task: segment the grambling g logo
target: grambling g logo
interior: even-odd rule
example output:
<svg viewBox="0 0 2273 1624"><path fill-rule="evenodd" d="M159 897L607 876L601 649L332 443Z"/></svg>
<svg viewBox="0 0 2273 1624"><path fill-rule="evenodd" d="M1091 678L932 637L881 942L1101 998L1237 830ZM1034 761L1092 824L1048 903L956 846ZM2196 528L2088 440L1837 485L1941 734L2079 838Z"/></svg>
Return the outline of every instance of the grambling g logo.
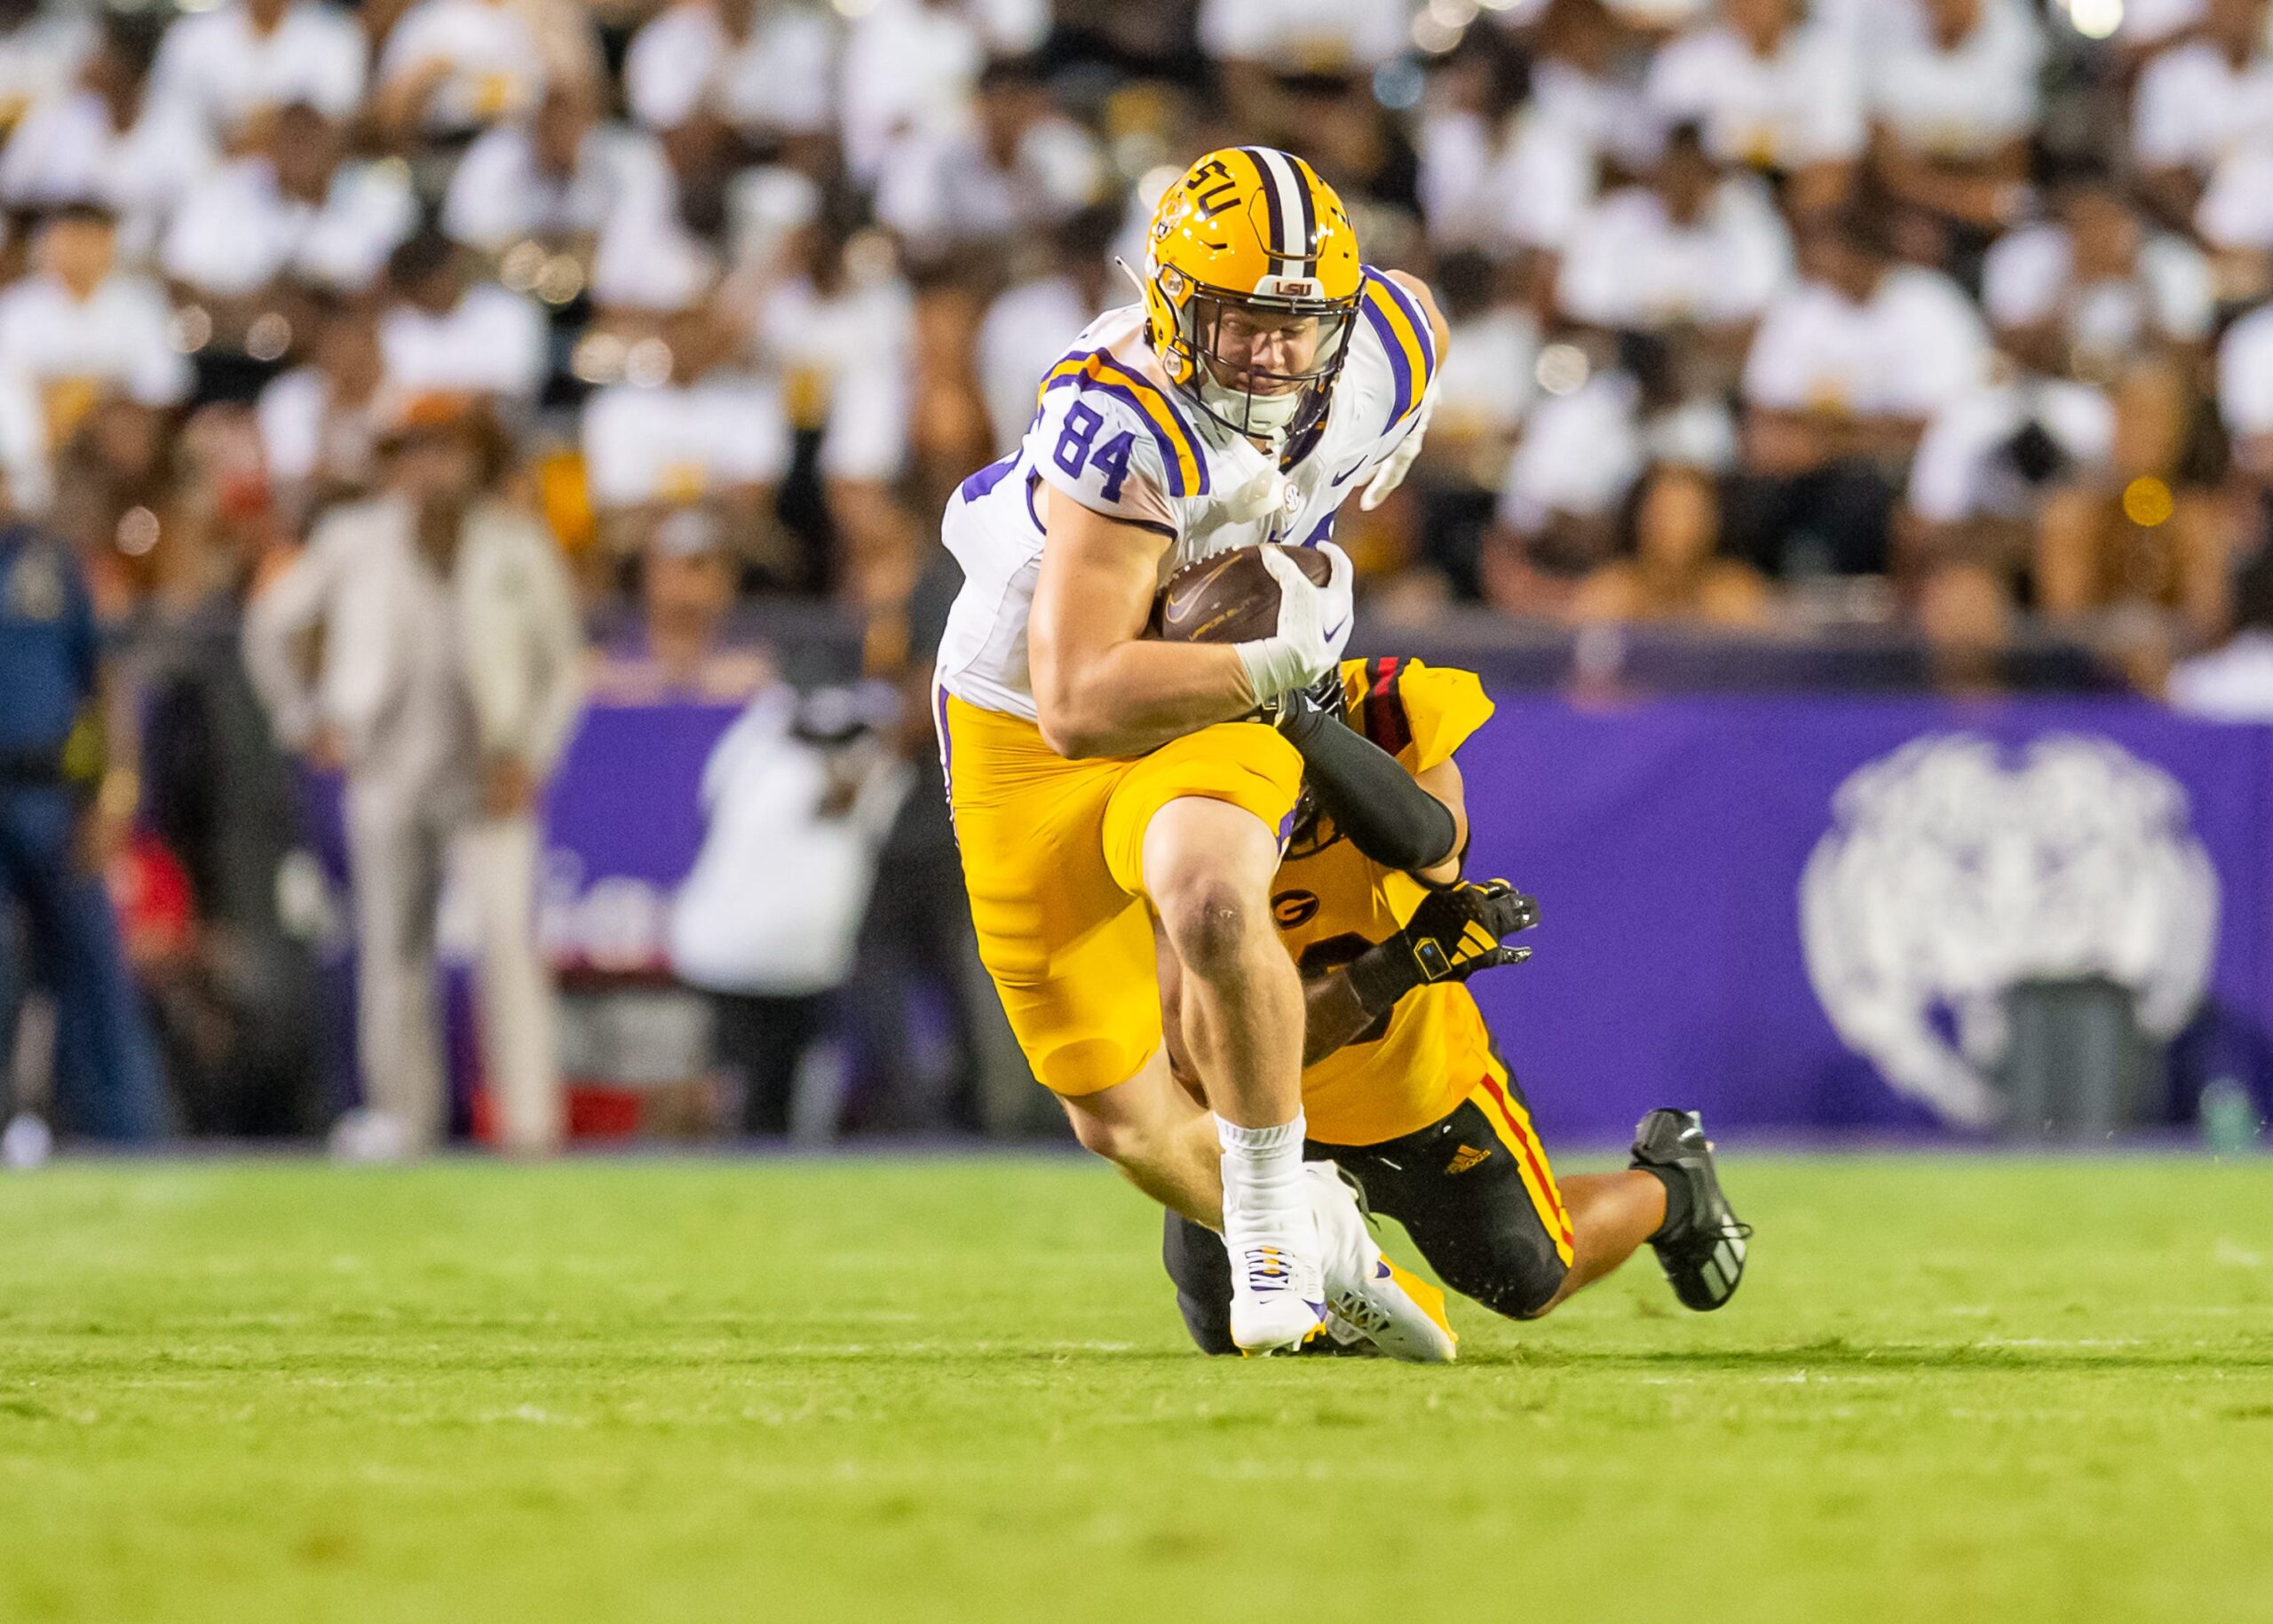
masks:
<svg viewBox="0 0 2273 1624"><path fill-rule="evenodd" d="M1296 930L1314 917L1321 905L1316 893L1301 890L1289 890L1276 894L1272 899L1272 908L1275 921L1282 931Z"/></svg>
<svg viewBox="0 0 2273 1624"><path fill-rule="evenodd" d="M2190 822L2186 792L2167 774L2103 738L2051 734L2031 742L2009 766L1992 741L1967 733L1922 737L1852 773L1833 795L1833 827L1816 846L1801 880L1800 923L1810 980L1841 1038L1875 1064L1889 1085L1960 1124L1984 1125L1998 1119L2002 1105L1988 1077L2007 1047L2004 992L2021 979L2106 977L2134 992L2141 1024L2158 1038L2174 1035L2198 1006L2210 974L2219 898L2216 875Z"/></svg>

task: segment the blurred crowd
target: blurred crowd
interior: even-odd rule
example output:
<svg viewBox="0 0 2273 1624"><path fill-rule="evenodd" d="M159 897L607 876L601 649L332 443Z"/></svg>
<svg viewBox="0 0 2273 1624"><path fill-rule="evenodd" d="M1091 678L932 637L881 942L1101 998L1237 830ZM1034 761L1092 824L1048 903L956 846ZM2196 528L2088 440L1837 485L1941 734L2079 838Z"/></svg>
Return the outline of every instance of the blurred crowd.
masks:
<svg viewBox="0 0 2273 1624"><path fill-rule="evenodd" d="M2024 612L2070 630L2144 687L2229 627L2234 573L2259 546L2273 449L2273 54L2262 0L1210 0L1115 5L1041 0L423 0L341 9L305 0L94 9L0 4L0 201L9 225L0 314L0 466L17 511L43 517L95 562L107 613L240 582L371 476L374 434L410 398L440 392L482 401L505 439L505 482L565 550L588 604L637 595L659 525L700 509L741 593L833 598L882 639L934 554L930 519L946 489L1023 432L1035 377L1090 314L1126 297L1150 200L1200 150L1253 139L1300 147L1350 202L1369 258L1430 277L1457 328L1426 462L1413 495L1350 535L1384 604L1415 618L1447 598L1556 621L1694 619L1733 627L2000 623Z"/></svg>
<svg viewBox="0 0 2273 1624"><path fill-rule="evenodd" d="M1093 314L1135 296L1116 259L1140 265L1150 203L1192 156L1264 141L1302 151L1350 206L1367 259L1428 278L1454 329L1422 463L1395 499L1339 534L1362 570L1375 637L1427 629L1449 614L1590 630L1701 625L1738 639L1836 639L1854 630L1910 637L1953 690L2016 680L2011 652L2051 638L2095 679L2233 716L2273 713L2273 27L2267 0L0 0L0 472L15 550L0 553L15 609L68 600L113 652L70 650L69 741L0 693L0 801L7 784L76 786L134 899L124 948L156 1007L175 1116L242 1131L306 1127L329 1109L217 1097L302 1067L323 1026L321 969L294 946L320 912L321 884L294 882L298 757L348 769L351 857L361 820L400 935L430 936L437 843L476 824L527 817L558 738L502 766L471 646L449 670L413 661L440 739L362 780L295 640L354 642L326 624L326 603L410 592L322 563L394 502L406 557L543 552L569 631L530 633L533 664L511 679L576 702L757 701L778 758L802 735L800 630L826 625L849 652L826 675L897 685L901 709L861 730L916 785L862 816L864 863L908 854L915 891L953 861L945 828L900 827L936 802L923 762L927 628L953 588L932 522L946 493L1023 433L1038 377ZM12 883L51 934L63 916L38 891L62 847L14 836ZM0 685L29 684L0 631Z"/></svg>

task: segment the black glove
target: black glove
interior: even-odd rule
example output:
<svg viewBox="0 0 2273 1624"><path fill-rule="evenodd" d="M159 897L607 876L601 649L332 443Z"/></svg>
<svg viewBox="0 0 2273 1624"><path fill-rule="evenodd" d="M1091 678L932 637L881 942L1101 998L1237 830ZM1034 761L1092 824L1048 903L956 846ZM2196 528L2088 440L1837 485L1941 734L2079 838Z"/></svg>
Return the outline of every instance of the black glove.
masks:
<svg viewBox="0 0 2273 1624"><path fill-rule="evenodd" d="M1531 948L1503 947L1503 940L1538 923L1537 903L1501 879L1479 884L1461 883L1430 892L1402 931L1361 955L1349 968L1350 981L1366 1009L1377 1012L1390 1007L1407 992L1430 982L1463 981L1482 970L1522 963L1531 956Z"/></svg>

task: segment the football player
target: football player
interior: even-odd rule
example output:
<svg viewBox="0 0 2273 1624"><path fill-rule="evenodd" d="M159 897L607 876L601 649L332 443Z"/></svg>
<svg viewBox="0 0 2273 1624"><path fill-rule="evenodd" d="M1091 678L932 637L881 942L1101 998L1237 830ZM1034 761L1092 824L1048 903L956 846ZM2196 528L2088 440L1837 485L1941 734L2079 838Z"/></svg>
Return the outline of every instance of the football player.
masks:
<svg viewBox="0 0 2273 1624"><path fill-rule="evenodd" d="M1457 876L1468 825L1456 750L1493 712L1472 674L1385 658L1344 663L1337 679L1287 704L1282 726L1303 744L1313 777L1274 889L1273 913L1281 938L1304 978L1308 1016L1303 1088L1310 1157L1331 1161L1358 1181L1372 1209L1399 1219L1430 1264L1453 1289L1511 1319L1539 1318L1650 1243L1681 1301L1699 1311L1721 1307L1742 1278L1747 1235L1719 1187L1712 1151L1695 1113L1657 1109L1642 1120L1627 1172L1556 1177L1534 1132L1525 1097L1499 1054L1465 980L1479 970L1522 962L1530 952L1506 940L1537 923L1532 902L1501 882L1466 885ZM1204 1351L1227 1352L1228 1263L1216 1236L1170 1213L1163 1252L1188 1327ZM1455 828L1455 855L1414 874L1366 854L1350 828L1379 853L1385 827L1439 817ZM1311 735L1345 725L1381 751L1319 751ZM1335 1311L1333 1342L1362 1349L1368 1328L1361 1315ZM1162 963L1167 999L1177 1002L1174 965ZM1371 775L1391 757L1395 782Z"/></svg>
<svg viewBox="0 0 2273 1624"><path fill-rule="evenodd" d="M942 535L966 574L939 653L937 722L980 952L1035 1075L1059 1096L1081 1140L1170 1209L1224 1235L1231 1262L1229 1335L1250 1352L1291 1348L1319 1334L1328 1302L1362 1296L1390 1322L1383 1345L1422 1359L1451 1358L1451 1334L1381 1264L1353 1203L1302 1166L1303 988L1271 927L1268 893L1303 778L1299 753L1276 729L1242 717L1334 670L1351 623L1350 565L1328 539L1337 508L1352 490L1377 502L1413 460L1447 328L1423 283L1364 265L1342 202L1303 159L1276 149L1239 147L1203 156L1162 196L1150 225L1139 302L1101 315L1041 379L1036 415L1018 449L966 479L946 507ZM1274 548L1263 554L1281 590L1272 633L1247 642L1198 646L1144 638L1155 595L1179 566L1271 541L1322 547L1332 568L1319 586ZM1169 1074L1154 967L1154 917L1184 986L1184 1026L1204 1109Z"/></svg>

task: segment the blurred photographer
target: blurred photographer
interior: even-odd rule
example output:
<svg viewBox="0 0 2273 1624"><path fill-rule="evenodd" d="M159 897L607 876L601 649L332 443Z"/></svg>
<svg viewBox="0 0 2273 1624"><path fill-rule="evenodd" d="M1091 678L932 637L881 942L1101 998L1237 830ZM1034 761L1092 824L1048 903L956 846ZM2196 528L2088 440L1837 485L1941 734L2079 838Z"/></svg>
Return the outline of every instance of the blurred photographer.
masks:
<svg viewBox="0 0 2273 1624"><path fill-rule="evenodd" d="M857 689L821 688L800 696L780 687L761 695L717 744L706 768L702 790L709 826L702 850L674 906L669 937L677 975L713 997L718 1059L743 1085L745 1130L770 1136L789 1132L800 1094L825 1099L831 1127L838 1084L800 1086L800 1074L836 1028L835 996L853 972L859 931L876 878L877 855L909 786L911 772L882 737L898 705L891 690L875 684Z"/></svg>

